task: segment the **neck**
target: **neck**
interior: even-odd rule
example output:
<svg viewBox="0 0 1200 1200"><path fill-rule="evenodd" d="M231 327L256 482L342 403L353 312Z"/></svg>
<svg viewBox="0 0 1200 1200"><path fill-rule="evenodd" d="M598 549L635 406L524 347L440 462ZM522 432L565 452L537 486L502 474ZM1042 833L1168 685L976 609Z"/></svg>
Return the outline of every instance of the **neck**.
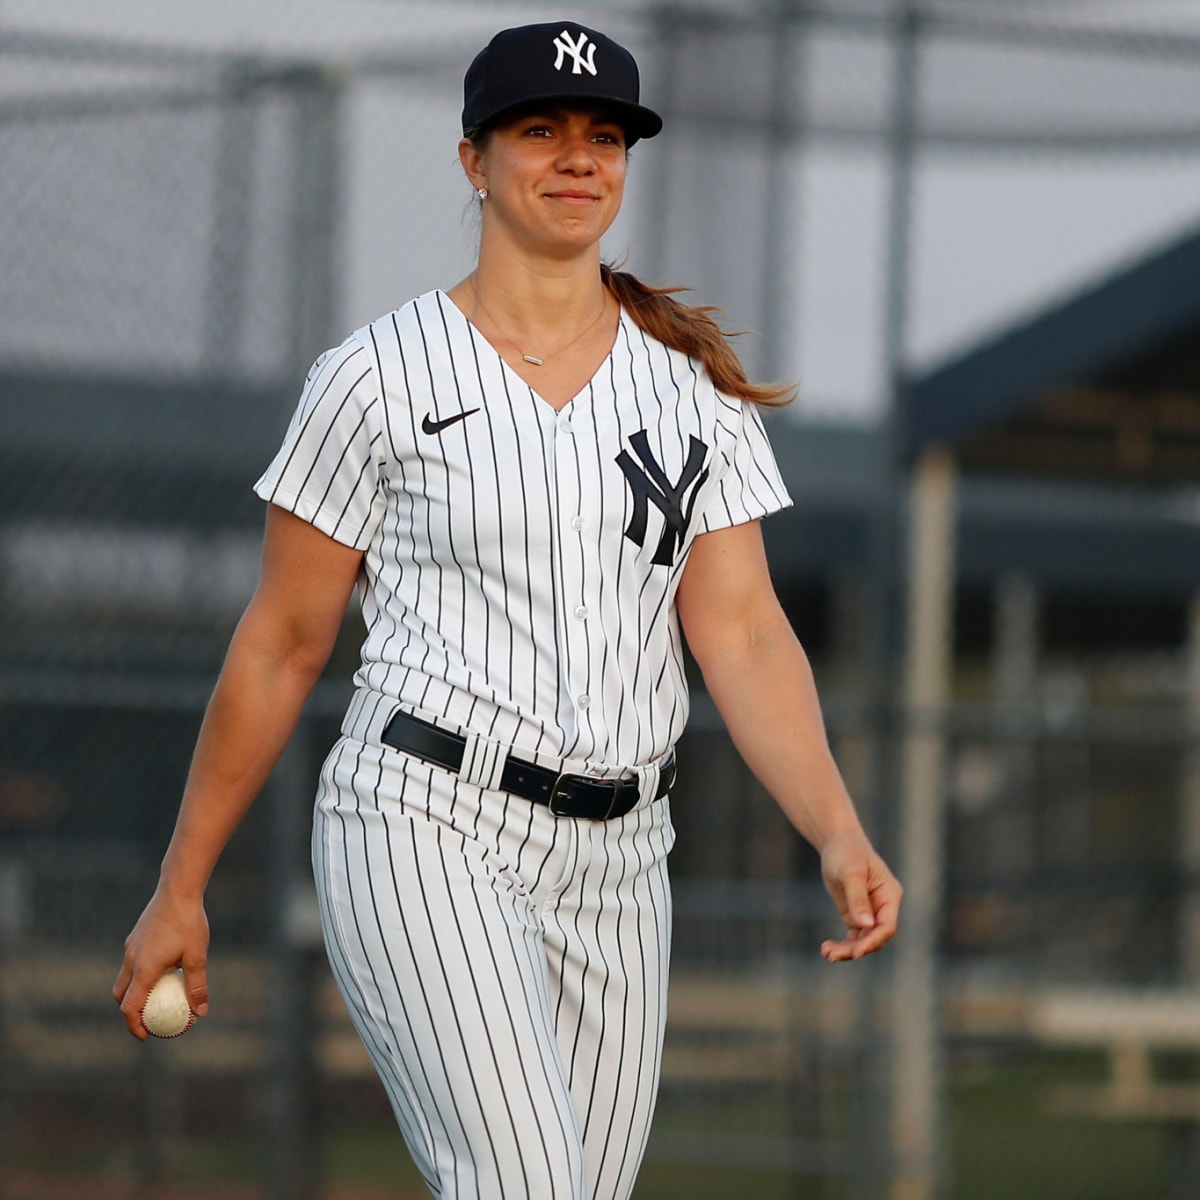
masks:
<svg viewBox="0 0 1200 1200"><path fill-rule="evenodd" d="M553 344L559 334L575 330L594 317L605 302L605 292L601 282L598 248L593 247L589 253L567 261L553 260L545 262L481 252L478 264L469 281L479 302L517 341L523 338L535 344Z"/></svg>

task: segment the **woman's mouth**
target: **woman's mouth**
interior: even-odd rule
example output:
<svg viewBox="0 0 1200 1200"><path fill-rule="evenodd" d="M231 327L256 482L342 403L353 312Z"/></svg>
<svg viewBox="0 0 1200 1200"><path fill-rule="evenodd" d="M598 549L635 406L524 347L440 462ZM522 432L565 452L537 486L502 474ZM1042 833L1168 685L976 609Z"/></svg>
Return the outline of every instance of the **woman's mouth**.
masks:
<svg viewBox="0 0 1200 1200"><path fill-rule="evenodd" d="M567 189L546 194L547 198L574 205L585 205L593 202L598 198L593 194L587 191L572 189Z"/></svg>

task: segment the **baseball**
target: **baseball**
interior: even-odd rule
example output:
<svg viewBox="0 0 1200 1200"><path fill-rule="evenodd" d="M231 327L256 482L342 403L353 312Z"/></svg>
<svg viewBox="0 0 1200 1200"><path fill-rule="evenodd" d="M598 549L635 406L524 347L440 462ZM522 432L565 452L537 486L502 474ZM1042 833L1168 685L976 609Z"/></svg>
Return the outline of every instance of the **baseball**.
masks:
<svg viewBox="0 0 1200 1200"><path fill-rule="evenodd" d="M185 990L182 971L176 970L163 975L149 993L141 1012L142 1023L149 1034L161 1038L173 1038L187 1032L195 1022L195 1015L190 1007Z"/></svg>

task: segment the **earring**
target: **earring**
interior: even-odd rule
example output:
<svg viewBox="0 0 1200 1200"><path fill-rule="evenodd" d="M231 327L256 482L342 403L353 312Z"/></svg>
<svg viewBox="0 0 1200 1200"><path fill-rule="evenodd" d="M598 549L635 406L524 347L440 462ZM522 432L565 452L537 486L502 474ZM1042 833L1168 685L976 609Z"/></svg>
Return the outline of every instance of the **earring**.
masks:
<svg viewBox="0 0 1200 1200"><path fill-rule="evenodd" d="M477 191L478 195L481 200L484 200L488 197L489 193L488 189L485 187L480 187Z"/></svg>

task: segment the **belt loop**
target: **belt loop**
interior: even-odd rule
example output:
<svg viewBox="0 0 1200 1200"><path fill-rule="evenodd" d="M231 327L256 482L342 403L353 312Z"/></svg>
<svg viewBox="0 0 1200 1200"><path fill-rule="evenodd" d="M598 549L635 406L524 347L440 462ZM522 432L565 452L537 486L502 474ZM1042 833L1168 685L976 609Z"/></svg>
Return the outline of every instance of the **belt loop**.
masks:
<svg viewBox="0 0 1200 1200"><path fill-rule="evenodd" d="M639 806L651 802L656 798L661 772L662 759L636 768L636 773L639 789Z"/></svg>
<svg viewBox="0 0 1200 1200"><path fill-rule="evenodd" d="M639 788L640 803L652 802L673 786L676 769L675 749L673 748L653 762L636 769Z"/></svg>
<svg viewBox="0 0 1200 1200"><path fill-rule="evenodd" d="M378 743L389 720L399 707L395 701L369 689L359 688L354 691L341 725L341 732L346 736L369 743Z"/></svg>
<svg viewBox="0 0 1200 1200"><path fill-rule="evenodd" d="M499 743L468 732L465 736L465 745L462 764L459 773L461 778L479 787L490 790L498 789L508 756L507 748Z"/></svg>

